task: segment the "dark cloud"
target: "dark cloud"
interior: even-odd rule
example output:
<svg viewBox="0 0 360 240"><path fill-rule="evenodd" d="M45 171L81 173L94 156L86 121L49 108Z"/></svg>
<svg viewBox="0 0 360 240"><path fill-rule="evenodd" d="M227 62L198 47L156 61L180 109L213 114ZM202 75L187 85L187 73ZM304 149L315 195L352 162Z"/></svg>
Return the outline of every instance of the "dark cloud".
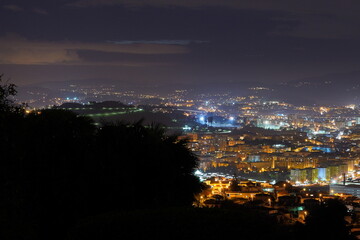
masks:
<svg viewBox="0 0 360 240"><path fill-rule="evenodd" d="M126 44L124 45L133 44L155 44L172 45L188 45L192 43L200 44L201 43L207 43L210 41L192 40L124 40L120 41L109 41L109 42L117 44Z"/></svg>
<svg viewBox="0 0 360 240"><path fill-rule="evenodd" d="M8 37L0 38L0 56L1 54L0 64L11 64L34 65L63 64L80 65L78 64L89 65L103 64L105 63L93 62L89 62L79 56L78 51L87 51L102 52L122 54L158 55L165 54L183 54L188 52L187 48L180 46L150 43L119 44L105 43L56 42L44 41L31 41L21 38L12 36ZM143 65L139 63L132 63L124 62L125 65L132 66ZM117 65L122 63L107 62L110 65Z"/></svg>
<svg viewBox="0 0 360 240"><path fill-rule="evenodd" d="M14 12L22 12L26 11L34 13L43 15L47 15L48 13L48 11L42 8L36 7L32 7L29 9L23 7L18 5L12 4L8 4L10 5L5 5L4 4L3 9L8 10Z"/></svg>
<svg viewBox="0 0 360 240"><path fill-rule="evenodd" d="M249 81L280 82L336 72L354 71L360 67L360 50L358 43L360 36L360 3L356 0L306 0L300 1L276 0L144 0L39 0L35 2L24 0L3 0L0 10L0 67L4 73L16 76L21 81L39 81L36 79L86 78L91 73L92 77L110 76L114 78L130 77L133 82L157 81L196 82L203 83L229 81ZM5 37L10 31L25 38L22 39ZM30 66L37 69L36 76L29 78Z"/></svg>
<svg viewBox="0 0 360 240"><path fill-rule="evenodd" d="M272 11L285 13L290 21L298 21L297 28L279 32L277 33L296 37L317 38L343 38L360 37L360 32L356 30L360 28L360 3L355 0L334 1L322 0L308 0L298 1L278 0L243 0L241 1L235 0L145 0L80 0L69 3L70 6L83 7L110 6L143 7L184 7L188 8L215 7L223 7L239 9L262 11Z"/></svg>
<svg viewBox="0 0 360 240"><path fill-rule="evenodd" d="M44 15L48 15L48 11L44 9L40 8L32 8L32 11L35 13Z"/></svg>
<svg viewBox="0 0 360 240"><path fill-rule="evenodd" d="M3 8L7 10L9 10L15 12L20 12L24 10L22 7L15 5L10 4L8 5L4 5Z"/></svg>

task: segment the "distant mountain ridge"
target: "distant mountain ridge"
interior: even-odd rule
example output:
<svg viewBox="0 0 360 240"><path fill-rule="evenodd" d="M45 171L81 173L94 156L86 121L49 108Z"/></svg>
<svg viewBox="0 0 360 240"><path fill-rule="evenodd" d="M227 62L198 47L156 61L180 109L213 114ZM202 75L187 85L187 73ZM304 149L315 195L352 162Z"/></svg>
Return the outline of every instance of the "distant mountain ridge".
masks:
<svg viewBox="0 0 360 240"><path fill-rule="evenodd" d="M235 96L244 96L257 94L269 100L278 100L288 102L297 105L333 105L360 104L360 71L354 71L356 72L336 73L312 77L281 83L277 83L242 81L224 81L203 83L199 82L187 83L173 83L170 81L165 84L138 84L135 82L121 80L107 79L84 79L61 82L46 82L19 87L19 94L21 99L33 89L37 91L46 93L49 96L62 96L61 88L68 88L72 86L83 87L111 87L119 91L127 91L131 90L140 93L150 93L167 94L172 92L176 89L183 89L190 90L194 97L203 94L228 93Z"/></svg>

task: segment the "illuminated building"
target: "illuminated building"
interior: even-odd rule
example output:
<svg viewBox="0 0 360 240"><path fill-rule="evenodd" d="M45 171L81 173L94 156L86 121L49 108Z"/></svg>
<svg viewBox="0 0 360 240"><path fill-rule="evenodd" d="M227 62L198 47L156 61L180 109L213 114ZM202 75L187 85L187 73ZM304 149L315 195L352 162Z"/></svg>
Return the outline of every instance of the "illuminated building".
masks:
<svg viewBox="0 0 360 240"><path fill-rule="evenodd" d="M353 196L358 197L360 198L360 185L351 184L347 185L331 184L330 187L330 192L332 195L337 194L349 194Z"/></svg>

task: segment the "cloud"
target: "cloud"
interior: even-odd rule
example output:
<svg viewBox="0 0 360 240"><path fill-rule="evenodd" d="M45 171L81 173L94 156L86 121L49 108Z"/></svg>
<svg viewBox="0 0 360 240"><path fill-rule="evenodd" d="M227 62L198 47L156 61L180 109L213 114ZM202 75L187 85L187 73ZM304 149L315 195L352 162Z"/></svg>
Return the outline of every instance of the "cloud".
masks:
<svg viewBox="0 0 360 240"><path fill-rule="evenodd" d="M128 7L146 7L148 6L161 8L172 7L179 7L196 9L202 7L223 7L235 9L258 11L267 11L279 15L285 16L289 18L291 22L297 22L288 29L283 29L277 32L272 32L272 34L282 35L305 38L360 38L360 32L356 30L360 28L360 7L359 0L344 0L340 1L336 0L304 0L300 1L278 0L76 0L69 4L70 6L83 8L101 6L116 6L116 5Z"/></svg>
<svg viewBox="0 0 360 240"><path fill-rule="evenodd" d="M221 6L235 8L245 9L268 10L300 12L306 13L317 12L341 11L346 12L354 7L359 9L358 0L344 0L342 1L320 0L315 1L311 0L293 1L285 0L76 0L67 5L81 7L106 6L122 5L127 6L145 6L168 7L174 6L185 7L192 7Z"/></svg>
<svg viewBox="0 0 360 240"><path fill-rule="evenodd" d="M42 15L48 15L48 13L45 9L39 8L32 8L32 12Z"/></svg>
<svg viewBox="0 0 360 240"><path fill-rule="evenodd" d="M0 38L0 64L13 64L36 65L61 64L76 65L80 64L85 65L108 64L106 65L119 64L123 63L110 62L106 63L90 62L80 57L79 51L93 51L106 53L131 54L157 55L170 54L183 54L188 52L187 48L183 46L158 44L148 44L144 43L128 44L98 43L66 42L35 41L31 41L17 37L11 36ZM129 65L135 65L138 63L125 63Z"/></svg>
<svg viewBox="0 0 360 240"><path fill-rule="evenodd" d="M44 15L46 15L49 13L44 9L36 7L29 9L24 9L24 8L17 5L4 5L3 8L7 10L13 11L14 12L18 12L29 11L33 13Z"/></svg>
<svg viewBox="0 0 360 240"><path fill-rule="evenodd" d="M9 4L11 5L4 5L3 8L7 10L9 10L15 12L20 12L24 10L24 9L16 5Z"/></svg>
<svg viewBox="0 0 360 240"><path fill-rule="evenodd" d="M266 6L264 7L268 6L269 0L263 0L259 1L249 0L241 0L243 1L235 0L77 0L68 4L68 6L83 7L105 6L124 5L122 6L133 7L149 6L162 7L188 7L193 8L191 7L217 6L221 6L241 8L251 8L255 7L256 8Z"/></svg>
<svg viewBox="0 0 360 240"><path fill-rule="evenodd" d="M198 44L205 43L209 42L210 41L192 40L124 40L120 41L109 41L110 43L119 44L129 45L130 44L151 44L170 45L181 45L185 46L194 43Z"/></svg>

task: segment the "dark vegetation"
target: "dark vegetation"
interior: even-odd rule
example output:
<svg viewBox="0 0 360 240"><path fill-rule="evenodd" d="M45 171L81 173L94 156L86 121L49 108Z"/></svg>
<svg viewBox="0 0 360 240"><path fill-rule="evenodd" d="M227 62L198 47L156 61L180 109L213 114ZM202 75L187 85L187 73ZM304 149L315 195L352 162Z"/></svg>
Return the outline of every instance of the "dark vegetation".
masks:
<svg viewBox="0 0 360 240"><path fill-rule="evenodd" d="M1 95L0 147L1 157L0 168L1 194L1 238L20 239L44 239L65 238L67 232L78 220L112 212L124 210L166 207L182 207L191 206L196 193L201 191L202 186L193 173L198 161L187 149L185 141L178 141L176 136L165 136L163 128L155 125L145 127L140 122L133 124L110 124L97 129L90 118L78 116L73 112L62 110L46 110L24 114L21 108L14 105L10 98L16 91L13 85L3 84Z"/></svg>
<svg viewBox="0 0 360 240"><path fill-rule="evenodd" d="M322 204L318 207L313 208L310 212L311 214L307 217L306 222L307 223L306 228L307 232L311 233L311 236L315 238L328 239L347 239L349 234L349 229L346 225L344 218L345 215L347 215L347 210L346 206L339 201L334 200L330 200Z"/></svg>
<svg viewBox="0 0 360 240"><path fill-rule="evenodd" d="M105 101L103 102L91 102L85 105L77 103L65 103L59 106L54 106L53 109L58 109L69 110L83 116L90 116L96 123L101 124L105 122L116 122L120 121L127 122L137 122L142 119L142 125L149 125L155 122L165 126L167 126L167 133L179 133L184 126L185 125L195 126L199 125L194 119L184 116L183 112L167 107L162 107L160 112L159 108L143 105L139 105L135 107L131 105L126 105L120 102L114 101Z"/></svg>
<svg viewBox="0 0 360 240"><path fill-rule="evenodd" d="M287 227L277 224L276 219L260 211L228 203L219 209L206 209L192 208L193 197L202 190L203 186L193 174L198 160L186 147L186 141L178 141L175 136L165 136L163 128L156 125L144 126L140 122L133 124L110 124L97 129L90 118L78 116L73 112L62 110L44 110L24 115L22 106L14 105L10 98L16 94L15 86L2 82L0 77L0 239L157 239L162 237L188 239L216 239L234 237L241 239L263 239L274 236L279 239L299 239L307 234L298 234L304 227ZM328 212L329 207L318 211L309 221L308 230L315 233L320 229L325 231L326 226L320 225L324 216L329 217L326 223L335 222L328 231L341 230L337 237L342 237L344 223L339 221L343 213L342 209L334 215Z"/></svg>

